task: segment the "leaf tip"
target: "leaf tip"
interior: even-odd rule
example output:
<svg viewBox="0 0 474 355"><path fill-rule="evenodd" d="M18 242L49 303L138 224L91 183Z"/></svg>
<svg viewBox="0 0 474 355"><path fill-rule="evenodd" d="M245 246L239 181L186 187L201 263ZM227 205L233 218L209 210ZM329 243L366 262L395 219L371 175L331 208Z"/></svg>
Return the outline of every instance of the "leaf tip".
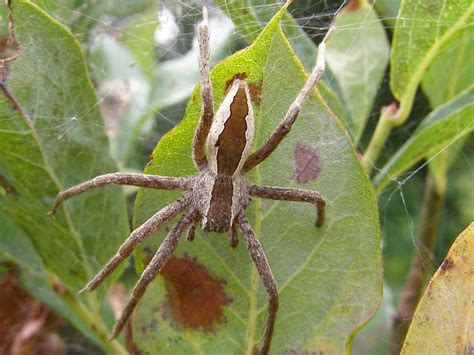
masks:
<svg viewBox="0 0 474 355"><path fill-rule="evenodd" d="M361 5L361 1L359 0L350 0L345 7L348 11L357 11Z"/></svg>

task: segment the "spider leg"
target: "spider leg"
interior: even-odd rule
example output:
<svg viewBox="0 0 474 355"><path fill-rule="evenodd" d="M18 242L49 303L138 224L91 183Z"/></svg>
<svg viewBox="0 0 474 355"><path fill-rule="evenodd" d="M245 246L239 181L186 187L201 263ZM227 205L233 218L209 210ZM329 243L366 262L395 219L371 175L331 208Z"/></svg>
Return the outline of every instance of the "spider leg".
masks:
<svg viewBox="0 0 474 355"><path fill-rule="evenodd" d="M195 211L191 210L181 217L177 224L172 228L141 276L139 280L132 291L132 295L124 309L119 319L115 325L112 334L112 338L114 338L120 333L146 289L151 282L160 271L176 247L183 233L189 225L193 222Z"/></svg>
<svg viewBox="0 0 474 355"><path fill-rule="evenodd" d="M196 223L192 223L194 224L191 224L189 231L188 229L187 240L190 241L194 241L195 237L195 235Z"/></svg>
<svg viewBox="0 0 474 355"><path fill-rule="evenodd" d="M239 241L237 232L237 228L234 222L229 229L228 234L229 245L233 248L237 247Z"/></svg>
<svg viewBox="0 0 474 355"><path fill-rule="evenodd" d="M137 245L156 231L161 226L166 223L174 217L181 211L189 205L190 199L185 197L178 200L162 209L155 214L143 224L132 232L128 238L120 247L115 256L110 259L107 264L103 266L93 279L89 281L85 287L78 292L81 293L91 291L97 288L103 281L124 259L128 257Z"/></svg>
<svg viewBox="0 0 474 355"><path fill-rule="evenodd" d="M319 192L307 190L290 188L286 188L267 186L250 185L248 191L249 195L268 199L290 201L310 202L315 204L317 211L315 227L320 227L324 224L325 216L325 210L326 202Z"/></svg>
<svg viewBox="0 0 474 355"><path fill-rule="evenodd" d="M193 222L190 227L188 231L187 238L188 241L193 241L195 238L195 233L196 225L198 224L199 220L199 215L196 211L195 216Z"/></svg>
<svg viewBox="0 0 474 355"><path fill-rule="evenodd" d="M116 173L111 173L98 176L90 180L81 183L59 193L56 198L49 214L54 214L59 205L66 200L89 190L109 184L130 185L150 188L171 190L175 189L184 190L189 190L192 178L179 178L133 173L126 173L118 172Z"/></svg>
<svg viewBox="0 0 474 355"><path fill-rule="evenodd" d="M213 93L210 79L209 56L209 26L207 9L204 6L203 11L203 21L198 27L197 32L197 36L199 47L199 67L201 79L201 96L202 100L201 119L194 138L193 147L193 158L196 165L201 170L207 166L207 159L205 153L205 142L209 132L214 114L213 101Z"/></svg>
<svg viewBox="0 0 474 355"><path fill-rule="evenodd" d="M277 286L273 276L269 265L262 247L257 238L254 232L243 214L240 214L236 220L237 225L242 235L248 250L263 283L268 295L268 313L264 337L264 342L260 354L268 354L270 347L272 336L274 331L274 327L276 316L279 306Z"/></svg>
<svg viewBox="0 0 474 355"><path fill-rule="evenodd" d="M316 64L311 74L303 87L289 108L283 119L267 141L255 152L248 157L245 162L242 169L243 173L244 173L250 170L267 158L277 147L284 137L287 135L298 116L305 101L309 98L312 91L317 82L320 80L325 70L325 49L326 41L330 34L332 33L333 27L331 27L318 47L318 50Z"/></svg>

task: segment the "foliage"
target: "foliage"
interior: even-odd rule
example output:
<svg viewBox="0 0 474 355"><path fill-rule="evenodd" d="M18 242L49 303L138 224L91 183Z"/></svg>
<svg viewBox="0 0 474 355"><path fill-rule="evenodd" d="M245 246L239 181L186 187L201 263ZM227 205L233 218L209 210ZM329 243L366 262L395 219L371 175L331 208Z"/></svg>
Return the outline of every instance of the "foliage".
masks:
<svg viewBox="0 0 474 355"><path fill-rule="evenodd" d="M446 257L433 277L418 307L401 353L406 354L411 354L423 352L444 352L467 353L472 352L474 332L473 321L472 293L469 289L474 283L474 222L457 237Z"/></svg>
<svg viewBox="0 0 474 355"><path fill-rule="evenodd" d="M320 191L328 202L328 221L321 230L314 229L314 209L304 204L254 200L248 209L248 216L263 245L280 289L281 302L272 349L275 353L306 351L357 352L364 348L354 336L375 313L381 301L382 281L378 211L383 211L385 245L390 246L396 233L409 245L415 228L397 225L408 209L418 210L419 191L407 183L417 181L421 167L427 165L439 195L460 211L454 231L474 217L461 203L470 197L462 192L453 193L448 181L463 183L470 174L458 159L465 144L472 151L471 141L474 94L472 58L474 6L471 1L377 1L374 7L368 0L352 1L334 16L335 31L327 46L327 72L289 135L271 157L247 176L249 181L261 184L308 188ZM98 291L82 297L75 294L114 253L129 231L125 191L115 186L99 189L65 203L54 219L46 215L58 191L97 175L118 170L141 170L150 145L171 126L158 117L175 117L170 122L182 122L158 141L145 172L176 177L196 174L190 155L192 138L200 113L196 44L188 42L177 58L155 43L157 3L146 0L124 6L121 0L101 1L86 5L74 1L14 0L11 6L15 37L8 33L8 7L1 5L0 52L18 55L0 63L0 257L20 268L20 285L108 353L125 353L123 340L108 342L112 306L104 291L122 275L123 266ZM153 282L137 310L133 325L136 348L152 353L208 352L249 353L261 342L267 297L242 243L233 251L223 236L197 233L194 243L182 242L172 260L177 269L190 267L221 286L222 305L212 306L219 316L211 326L178 327L170 296L178 281L167 271ZM227 83L234 75L245 73L255 95L256 146L260 145L275 127L305 81L304 69L313 67L317 46L296 20L276 1L215 1L234 23L217 16L211 17L212 83L218 104L223 98ZM465 261L471 228L459 237L425 294L405 344L404 353L411 353L437 324L432 315L462 304L465 299L451 286L441 309L438 292L446 289L446 282L459 282L472 266ZM135 227L179 195L171 192L139 190L133 215ZM300 148L317 158L318 176L303 185L295 177ZM395 213L383 207L393 182L413 196L414 203L400 205ZM136 255L135 267L140 271L165 234L165 229L146 241ZM374 322L362 334L372 339L393 311L393 300L387 296ZM422 117L416 117L417 92L425 94L430 106ZM380 94L388 63L391 98ZM189 4L191 24L200 20L200 7ZM389 280L393 264L400 261L388 258L385 263ZM442 347L451 345L447 338L432 336ZM250 47L231 55L245 41ZM364 151L361 163L353 147ZM373 188L381 197L379 210ZM403 143L391 138L403 133ZM136 276L121 279L134 284ZM459 325L467 313L459 311ZM184 116L180 107L188 100ZM89 78L89 69L100 100ZM456 327L447 336L457 337ZM393 285L385 284L388 296ZM208 292L197 286L195 292ZM427 316L434 321L422 323ZM107 127L107 136L99 106ZM377 122L370 117L380 115Z"/></svg>

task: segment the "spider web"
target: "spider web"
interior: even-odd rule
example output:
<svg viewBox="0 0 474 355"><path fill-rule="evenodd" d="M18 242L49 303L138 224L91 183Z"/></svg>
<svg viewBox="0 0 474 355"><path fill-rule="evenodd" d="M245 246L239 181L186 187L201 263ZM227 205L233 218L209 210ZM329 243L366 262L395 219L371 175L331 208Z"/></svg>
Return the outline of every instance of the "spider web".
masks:
<svg viewBox="0 0 474 355"><path fill-rule="evenodd" d="M248 45L248 39L258 34L260 28L237 26L221 11L232 3L223 0L221 8L209 1L179 1L143 2L135 8L126 1L108 0L102 8L92 9L85 4L75 7L66 1L37 1L43 9L68 26L81 42L87 54L88 65L98 93L99 101L111 143L112 152L122 171L141 171L147 162L147 157L160 138L180 121L193 88L199 81L195 32L195 25L201 20L201 6L208 6L211 16L211 60L213 64ZM474 146L472 140L463 145L457 137L437 150L429 160L419 164L397 177L392 178L393 183L380 194L379 203L384 242L386 290L383 303L375 320L377 326L368 326L354 341L353 352L382 351L389 341L391 317L398 300L409 265L412 251L422 254L426 252L416 241L419 233L420 205L428 162L449 149L458 151L458 157L450 170L445 202L438 238L440 242L436 254L438 263L442 260L453 239L474 217L470 201L474 200L472 185L474 170L473 152ZM349 1L300 1L293 5L290 12L307 37L316 43L320 41L335 17ZM373 164L374 171L379 171L385 162L411 134L420 122L431 110L427 99L420 90L416 97L410 120L400 128L395 130L387 143L379 163ZM393 101L388 85L389 76L386 72L370 113L367 125L359 145L362 151L366 146L374 129L381 107ZM280 4L260 2L245 8L262 22L276 12ZM66 335L69 350L73 353L99 353L76 334ZM74 128L77 117L63 117L56 126L50 128L58 141ZM395 17L378 15L390 35ZM337 80L330 71L325 78L328 86L337 88ZM2 32L6 33L7 22L4 10L1 14ZM125 189L133 202L134 187ZM361 27L347 26L344 31L356 31ZM349 56L353 48L349 45L343 54ZM298 42L299 37L289 37L292 43Z"/></svg>

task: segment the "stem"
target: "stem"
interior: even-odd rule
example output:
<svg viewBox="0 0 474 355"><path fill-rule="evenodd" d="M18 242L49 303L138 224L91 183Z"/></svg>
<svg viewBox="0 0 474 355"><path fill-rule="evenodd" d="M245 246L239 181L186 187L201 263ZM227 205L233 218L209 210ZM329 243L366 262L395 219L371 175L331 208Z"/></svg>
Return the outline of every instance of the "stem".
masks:
<svg viewBox="0 0 474 355"><path fill-rule="evenodd" d="M417 306L424 290L427 279L432 274L432 266L434 253L436 245L436 240L444 198L444 191L441 191L437 188L435 179L431 173L427 173L425 190L421 208L421 231L419 239L416 243L407 279L405 283L397 313L394 315L392 333L390 344L389 354L399 354Z"/></svg>
<svg viewBox="0 0 474 355"><path fill-rule="evenodd" d="M393 104L382 108L381 114L377 126L366 151L362 159L362 165L367 174L370 174L373 166L376 162L380 152L392 129L405 123L411 112L417 89L426 70L440 51L443 46L468 20L474 11L474 3L456 22L452 24L448 30L439 38L435 42L426 54L421 62L418 66L404 89L400 99L400 106L396 113L393 110ZM392 77L395 73L391 72ZM393 93L398 97L397 93Z"/></svg>
<svg viewBox="0 0 474 355"><path fill-rule="evenodd" d="M387 110L382 109L380 117L373 135L367 148L363 156L361 163L368 176L377 160L381 150L385 143L390 133L394 126L394 121L392 117L388 114Z"/></svg>
<svg viewBox="0 0 474 355"><path fill-rule="evenodd" d="M79 306L76 310L81 317L90 323L91 327L95 330L96 333L107 353L112 354L120 354L127 355L128 353L116 339L110 341L111 335L100 318L95 314L91 312L81 303L77 302Z"/></svg>

